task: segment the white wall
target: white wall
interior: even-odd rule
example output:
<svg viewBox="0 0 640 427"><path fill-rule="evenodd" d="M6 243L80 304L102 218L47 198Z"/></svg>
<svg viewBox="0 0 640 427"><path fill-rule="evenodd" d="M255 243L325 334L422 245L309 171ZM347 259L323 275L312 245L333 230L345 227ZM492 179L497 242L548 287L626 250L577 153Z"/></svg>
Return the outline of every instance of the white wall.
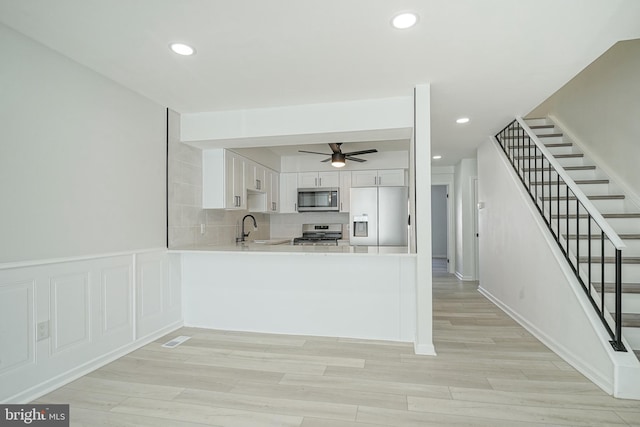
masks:
<svg viewBox="0 0 640 427"><path fill-rule="evenodd" d="M413 98L409 96L402 97L329 103L217 112L210 112L183 114L182 119L181 133L183 142L210 141L222 141L220 148L229 147L253 147L275 145L299 144L302 139L307 138L306 142L333 142L366 141L374 130L386 140L405 139L409 137L412 126L413 108ZM204 145L210 148L215 145Z"/></svg>
<svg viewBox="0 0 640 427"><path fill-rule="evenodd" d="M432 257L447 258L447 240L448 236L447 229L448 229L447 224L448 215L447 208L447 187L443 185L432 185Z"/></svg>
<svg viewBox="0 0 640 427"><path fill-rule="evenodd" d="M475 263L476 263L474 225L475 218L473 209L475 209L474 200L474 187L473 180L477 175L477 168L476 159L463 159L456 165L455 172L455 219L456 223L455 246L455 271L457 276L463 280L475 280L476 272Z"/></svg>
<svg viewBox="0 0 640 427"><path fill-rule="evenodd" d="M573 366L609 393L616 392L616 381L627 381L631 378L638 378L637 370L625 371L625 366L638 366L638 362L632 353L614 352L609 343L609 338L583 291L528 195L503 154L492 140L486 140L478 149L479 200L485 205L479 212L480 238L480 290L512 317ZM634 387L638 394L637 381Z"/></svg>
<svg viewBox="0 0 640 427"><path fill-rule="evenodd" d="M3 199L0 214L0 262L9 262L164 247L166 242L165 173L165 108L40 45L0 24L0 74L3 84L0 106L2 117L2 142L0 146L0 193Z"/></svg>
<svg viewBox="0 0 640 427"><path fill-rule="evenodd" d="M543 117L549 114L582 146L587 154L610 176L617 182L625 187L626 192L634 196L636 201L640 200L640 169L637 164L640 157L640 69L640 39L619 42L601 56L529 114L528 117Z"/></svg>

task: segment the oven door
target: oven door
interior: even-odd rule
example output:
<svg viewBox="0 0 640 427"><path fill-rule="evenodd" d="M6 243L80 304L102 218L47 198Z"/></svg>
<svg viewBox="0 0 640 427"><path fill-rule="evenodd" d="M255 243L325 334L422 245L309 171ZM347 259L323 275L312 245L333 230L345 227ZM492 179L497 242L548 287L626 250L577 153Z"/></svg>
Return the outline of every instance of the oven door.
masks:
<svg viewBox="0 0 640 427"><path fill-rule="evenodd" d="M300 188L298 191L298 198L297 200L298 212L323 211L339 211L339 192L338 188Z"/></svg>

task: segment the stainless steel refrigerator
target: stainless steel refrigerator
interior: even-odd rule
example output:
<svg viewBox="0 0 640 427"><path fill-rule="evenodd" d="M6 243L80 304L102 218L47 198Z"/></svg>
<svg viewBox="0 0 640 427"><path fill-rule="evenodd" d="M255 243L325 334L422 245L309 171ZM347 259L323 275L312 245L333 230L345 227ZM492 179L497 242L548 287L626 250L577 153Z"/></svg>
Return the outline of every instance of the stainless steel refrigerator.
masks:
<svg viewBox="0 0 640 427"><path fill-rule="evenodd" d="M408 187L359 187L350 189L350 245L382 246L408 246L408 208L409 194Z"/></svg>

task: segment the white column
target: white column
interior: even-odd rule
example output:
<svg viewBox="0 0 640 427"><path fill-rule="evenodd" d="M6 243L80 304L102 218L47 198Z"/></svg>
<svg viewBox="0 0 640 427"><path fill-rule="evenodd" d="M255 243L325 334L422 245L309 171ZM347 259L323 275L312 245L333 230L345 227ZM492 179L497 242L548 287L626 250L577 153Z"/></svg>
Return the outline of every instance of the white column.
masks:
<svg viewBox="0 0 640 427"><path fill-rule="evenodd" d="M416 354L435 355L432 336L432 290L431 237L431 169L430 88L430 84L420 84L415 87L414 95L415 99L414 104L415 177L416 199L416 216L415 221L416 229L417 267L416 274L417 278L416 291L416 311L417 315L415 349Z"/></svg>

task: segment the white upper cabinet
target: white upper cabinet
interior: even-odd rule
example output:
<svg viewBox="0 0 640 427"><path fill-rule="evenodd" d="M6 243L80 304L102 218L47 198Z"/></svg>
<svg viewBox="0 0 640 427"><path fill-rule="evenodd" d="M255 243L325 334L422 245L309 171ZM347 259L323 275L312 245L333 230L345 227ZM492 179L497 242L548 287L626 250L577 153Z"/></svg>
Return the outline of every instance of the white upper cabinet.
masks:
<svg viewBox="0 0 640 427"><path fill-rule="evenodd" d="M247 160L245 169L246 178L245 182L248 190L259 191L266 191L266 174L267 168L261 165L251 161Z"/></svg>
<svg viewBox="0 0 640 427"><path fill-rule="evenodd" d="M279 173L269 169L265 169L265 178L267 198L267 213L275 213L279 212Z"/></svg>
<svg viewBox="0 0 640 427"><path fill-rule="evenodd" d="M253 212L277 212L279 208L279 174L275 171L226 149L203 150L203 209L247 209Z"/></svg>
<svg viewBox="0 0 640 427"><path fill-rule="evenodd" d="M297 184L298 188L310 188L333 187L339 187L339 172L302 172L297 174L298 176L298 182Z"/></svg>
<svg viewBox="0 0 640 427"><path fill-rule="evenodd" d="M280 190L279 194L280 200L279 213L297 213L297 200L298 178L298 173L281 173L279 177L280 181Z"/></svg>
<svg viewBox="0 0 640 427"><path fill-rule="evenodd" d="M391 169L387 170L367 170L351 171L351 186L354 187L377 186L402 186L406 185L405 177L406 173L404 169Z"/></svg>
<svg viewBox="0 0 640 427"><path fill-rule="evenodd" d="M204 209L246 209L246 192L244 182L244 158L236 154L223 149L203 150L203 183L202 204Z"/></svg>
<svg viewBox="0 0 640 427"><path fill-rule="evenodd" d="M351 177L351 171L340 171L339 174L339 194L340 208L340 212L350 212L350 199Z"/></svg>

